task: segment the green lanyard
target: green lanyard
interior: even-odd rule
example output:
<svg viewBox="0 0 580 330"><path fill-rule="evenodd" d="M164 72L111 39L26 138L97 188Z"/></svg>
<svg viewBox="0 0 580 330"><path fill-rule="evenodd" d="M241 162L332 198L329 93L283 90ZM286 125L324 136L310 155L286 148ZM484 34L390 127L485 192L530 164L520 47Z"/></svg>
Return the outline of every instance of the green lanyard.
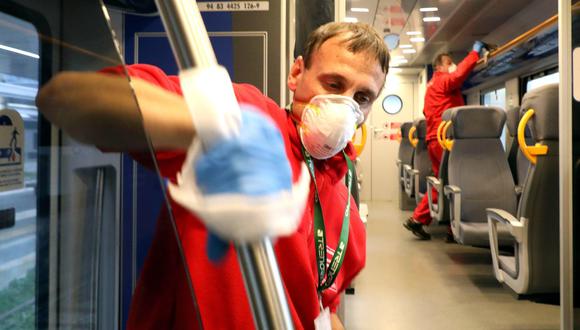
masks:
<svg viewBox="0 0 580 330"><path fill-rule="evenodd" d="M352 162L343 150L343 154L347 164L348 169L347 174L347 186L349 193L343 216L343 221L338 245L333 255L328 270L326 263L326 233L317 185L315 178L314 164L310 155L302 147L302 151L305 161L308 166L311 175L314 182L315 190L314 221L314 231L315 249L318 277L318 291L321 292L329 287L333 284L342 265L346 251L348 241L349 229L350 207L350 196L352 185L352 176L354 172Z"/></svg>

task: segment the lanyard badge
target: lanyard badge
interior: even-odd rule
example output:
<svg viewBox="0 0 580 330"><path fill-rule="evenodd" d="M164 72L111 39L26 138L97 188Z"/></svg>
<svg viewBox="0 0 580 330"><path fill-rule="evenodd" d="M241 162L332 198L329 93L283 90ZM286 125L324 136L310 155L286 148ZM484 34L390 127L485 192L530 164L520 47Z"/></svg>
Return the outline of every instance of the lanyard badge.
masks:
<svg viewBox="0 0 580 330"><path fill-rule="evenodd" d="M331 259L329 266L326 265L326 234L324 221L319 196L317 184L315 178L314 164L312 158L303 147L302 151L314 183L315 188L314 221L314 234L315 252L317 265L318 281L318 291L321 292L331 286L336 279L338 273L342 266L348 242L350 211L350 195L352 187L352 177L354 172L352 162L343 150L343 154L347 164L347 188L349 192L345 209L343 213L343 220L338 245Z"/></svg>

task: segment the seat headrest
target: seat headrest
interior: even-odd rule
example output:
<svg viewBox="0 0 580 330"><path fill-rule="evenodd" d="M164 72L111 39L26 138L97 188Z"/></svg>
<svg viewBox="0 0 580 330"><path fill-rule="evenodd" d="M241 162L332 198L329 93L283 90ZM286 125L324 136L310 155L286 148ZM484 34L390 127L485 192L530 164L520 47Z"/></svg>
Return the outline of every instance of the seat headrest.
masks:
<svg viewBox="0 0 580 330"><path fill-rule="evenodd" d="M416 127L417 137L419 139L425 140L427 132L426 121L424 118L414 119L413 126L415 126Z"/></svg>
<svg viewBox="0 0 580 330"><path fill-rule="evenodd" d="M408 137L409 131L411 128L413 124L412 122L406 122L402 123L400 128L401 132L401 135L403 139L406 139Z"/></svg>
<svg viewBox="0 0 580 330"><path fill-rule="evenodd" d="M533 90L524 95L520 112L520 116L522 116L530 109L534 109L535 115L528 123L531 129L533 138L536 140L558 139L559 135L559 119L558 115L559 107L559 97L558 84L549 84Z"/></svg>
<svg viewBox="0 0 580 330"><path fill-rule="evenodd" d="M496 138L500 137L505 123L506 117L505 111L497 107L477 106L464 106L453 108L452 116L454 139Z"/></svg>
<svg viewBox="0 0 580 330"><path fill-rule="evenodd" d="M456 108L451 108L449 109L448 109L443 112L441 117L442 121L449 121L451 119L453 111Z"/></svg>
<svg viewBox="0 0 580 330"><path fill-rule="evenodd" d="M509 135L513 137L517 135L517 129L519 122L520 117L519 114L520 108L518 107L511 107L506 110L506 124L508 131Z"/></svg>

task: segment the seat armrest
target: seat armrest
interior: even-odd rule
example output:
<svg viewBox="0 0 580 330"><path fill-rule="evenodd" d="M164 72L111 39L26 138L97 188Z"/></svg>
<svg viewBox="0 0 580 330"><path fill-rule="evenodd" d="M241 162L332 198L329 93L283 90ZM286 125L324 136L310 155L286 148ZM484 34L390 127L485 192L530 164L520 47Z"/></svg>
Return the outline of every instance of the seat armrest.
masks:
<svg viewBox="0 0 580 330"><path fill-rule="evenodd" d="M442 189L442 184L440 180L435 177L431 176L427 176L426 178L427 192L430 214L432 218L438 222L441 220L441 213L443 205L442 200L443 202ZM433 200L432 191L434 188L437 192L439 197L437 203L434 203Z"/></svg>
<svg viewBox="0 0 580 330"><path fill-rule="evenodd" d="M497 223L500 222L505 223L504 221L503 213L508 213L504 211L499 209L490 209L486 209L488 224L488 228L489 242L490 250L492 258L492 263L495 277L500 283L504 283L504 275L500 268L499 257L499 240L497 230ZM504 220L507 222L510 220Z"/></svg>
<svg viewBox="0 0 580 330"><path fill-rule="evenodd" d="M501 223L507 226L511 235L515 238L518 243L522 243L523 235L524 223L518 220L511 214L505 210L492 208L487 208L486 210L488 221L490 228L490 233L493 224L494 228L496 223Z"/></svg>
<svg viewBox="0 0 580 330"><path fill-rule="evenodd" d="M431 185L431 187L435 187L435 189L439 190L441 190L436 187L440 187L441 183L440 184L440 180L433 176L428 176L426 177L427 183Z"/></svg>
<svg viewBox="0 0 580 330"><path fill-rule="evenodd" d="M491 208L487 208L486 211L488 217L494 218L492 219L507 225L517 226L521 226L521 224L513 215L506 211L501 209Z"/></svg>
<svg viewBox="0 0 580 330"><path fill-rule="evenodd" d="M455 238L459 243L462 243L462 239L460 233L461 209L461 190L459 187L452 185L448 185L443 188L444 194L448 197L450 209L450 218L451 228Z"/></svg>
<svg viewBox="0 0 580 330"><path fill-rule="evenodd" d="M414 192L414 171L413 169L410 165L406 164L404 165L403 166L403 179L404 187L406 194L410 197L412 197Z"/></svg>
<svg viewBox="0 0 580 330"><path fill-rule="evenodd" d="M487 208L486 210L489 230L490 248L494 272L496 278L500 283L504 283L504 274L500 267L499 258L499 241L497 228L497 224L500 223L506 225L518 244L520 244L528 238L525 238L524 229L526 222L525 218L522 218L522 221L518 221L514 216L505 210L492 208Z"/></svg>
<svg viewBox="0 0 580 330"><path fill-rule="evenodd" d="M403 170L404 172L402 161L399 159L396 160L396 164L398 171L398 175L400 184L404 187L404 175Z"/></svg>
<svg viewBox="0 0 580 330"><path fill-rule="evenodd" d="M459 187L452 185L448 185L444 187L444 191L445 195L450 196L450 197L455 194L459 194L461 193L461 189Z"/></svg>
<svg viewBox="0 0 580 330"><path fill-rule="evenodd" d="M422 198L422 194L420 191L420 174L419 170L413 169L413 175L412 177L414 181L414 194L418 204Z"/></svg>

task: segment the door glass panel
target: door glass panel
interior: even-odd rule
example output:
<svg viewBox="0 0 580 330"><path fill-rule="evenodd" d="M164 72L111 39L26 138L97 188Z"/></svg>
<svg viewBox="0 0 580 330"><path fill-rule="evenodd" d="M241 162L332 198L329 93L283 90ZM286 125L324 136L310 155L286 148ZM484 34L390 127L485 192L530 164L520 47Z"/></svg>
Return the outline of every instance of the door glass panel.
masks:
<svg viewBox="0 0 580 330"><path fill-rule="evenodd" d="M158 172L155 158L143 127L141 113L129 81L104 8L99 0L62 1L58 0L30 0L25 5L8 2L0 2L0 108L15 110L0 114L0 329L64 328L69 329L122 329L130 322L134 328L150 325L160 318L171 319L178 295L180 307L190 311L188 329L198 325L195 300L181 252L170 208L163 197L165 184ZM100 103L103 94L125 101L126 118L131 118L130 124L100 116L108 108ZM137 249L140 226L155 227L155 253ZM154 214L143 214L139 207L149 202L153 195L158 206ZM37 96L45 115L67 129L57 130L36 107ZM154 180L145 185L139 181L144 167ZM17 163L21 160L21 169L14 166L2 174L2 165ZM149 294L162 283L165 296ZM150 269L148 280L143 281L145 267ZM145 266L138 265L137 260L146 256ZM129 306L140 313L129 314ZM18 130L19 117L22 122L22 131ZM157 271L168 265L170 271ZM162 305L150 303L164 299Z"/></svg>
<svg viewBox="0 0 580 330"><path fill-rule="evenodd" d="M39 37L34 26L30 23L12 16L0 13L0 81L0 324L7 329L25 329L35 327L35 293L37 228L36 223L37 153L38 115L34 101L39 81Z"/></svg>

